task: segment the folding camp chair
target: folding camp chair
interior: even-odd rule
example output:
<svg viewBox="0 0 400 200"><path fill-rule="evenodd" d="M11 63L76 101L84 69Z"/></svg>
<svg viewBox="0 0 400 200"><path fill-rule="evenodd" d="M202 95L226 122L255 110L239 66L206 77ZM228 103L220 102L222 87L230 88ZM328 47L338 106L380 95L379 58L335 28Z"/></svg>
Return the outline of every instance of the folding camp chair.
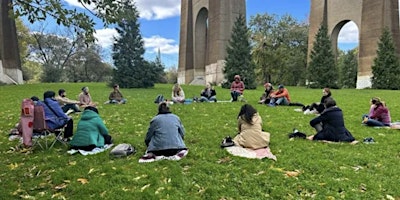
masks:
<svg viewBox="0 0 400 200"><path fill-rule="evenodd" d="M67 144L62 140L63 132L64 134L64 130L63 128L54 130L51 130L47 127L45 118L45 114L44 109L42 105L35 105L34 108L33 132L32 140L34 141L33 146L36 145L40 146L43 149L51 149L55 144L55 143L59 142L62 144L67 146ZM56 136L53 139L52 135Z"/></svg>

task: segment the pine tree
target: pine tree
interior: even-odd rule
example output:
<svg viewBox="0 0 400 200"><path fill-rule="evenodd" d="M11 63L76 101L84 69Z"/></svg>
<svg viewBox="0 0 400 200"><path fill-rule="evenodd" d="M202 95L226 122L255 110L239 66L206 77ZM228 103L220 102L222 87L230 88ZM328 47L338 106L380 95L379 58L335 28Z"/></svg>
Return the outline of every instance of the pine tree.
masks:
<svg viewBox="0 0 400 200"><path fill-rule="evenodd" d="M357 54L358 56L358 48L351 50L344 53L341 57L338 66L339 64L340 78L340 87L343 88L355 88L356 86L357 79L358 61Z"/></svg>
<svg viewBox="0 0 400 200"><path fill-rule="evenodd" d="M371 79L372 84L372 88L381 89L400 89L400 76L399 78L400 70L399 58L397 54L392 36L388 28L384 28L382 35L378 44L377 56L374 60L374 63L372 67L372 72L373 76Z"/></svg>
<svg viewBox="0 0 400 200"><path fill-rule="evenodd" d="M311 60L308 67L307 72L307 77L310 84L309 86L313 88L324 88L322 87L338 88L338 81L339 75L337 65L336 67L335 57L333 53L332 46L331 42L328 36L328 30L326 25L322 24L317 33L315 42L314 42L310 57Z"/></svg>
<svg viewBox="0 0 400 200"><path fill-rule="evenodd" d="M225 79L228 81L222 87L229 87L231 82L234 81L234 76L239 74L247 89L255 89L256 85L255 78L256 80L255 71L255 66L252 61L251 52L251 47L249 37L249 31L246 24L246 20L243 15L239 15L235 22L234 26L232 30L231 38L227 47L227 54L225 66L224 71Z"/></svg>
<svg viewBox="0 0 400 200"><path fill-rule="evenodd" d="M120 19L117 25L116 29L119 34L119 37L115 39L116 41L113 46L113 52L112 54L115 67L112 82L118 84L122 88L146 88L154 86L154 81L157 76L152 64L144 60L144 52L145 54L144 43L140 31L140 25L138 22L139 14L135 5L128 0L124 0L121 3L123 6L120 13Z"/></svg>

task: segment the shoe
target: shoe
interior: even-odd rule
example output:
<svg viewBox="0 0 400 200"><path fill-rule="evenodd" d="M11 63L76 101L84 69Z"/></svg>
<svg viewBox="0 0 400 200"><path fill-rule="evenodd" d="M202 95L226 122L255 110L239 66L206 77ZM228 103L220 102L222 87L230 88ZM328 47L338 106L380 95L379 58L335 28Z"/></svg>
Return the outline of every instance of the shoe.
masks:
<svg viewBox="0 0 400 200"><path fill-rule="evenodd" d="M235 145L231 137L230 136L226 136L228 137L225 137L221 143L220 147L221 145L221 149L222 148L233 146Z"/></svg>
<svg viewBox="0 0 400 200"><path fill-rule="evenodd" d="M271 103L270 103L266 105L270 107L275 107L275 104Z"/></svg>
<svg viewBox="0 0 400 200"><path fill-rule="evenodd" d="M293 133L295 133L300 132L295 128L293 128Z"/></svg>
<svg viewBox="0 0 400 200"><path fill-rule="evenodd" d="M368 138L364 138L363 143L367 144L371 144L375 143L374 139L371 137L366 137Z"/></svg>
<svg viewBox="0 0 400 200"><path fill-rule="evenodd" d="M139 159L139 163L141 163L152 162L156 160L156 156L152 153L148 153L146 154Z"/></svg>

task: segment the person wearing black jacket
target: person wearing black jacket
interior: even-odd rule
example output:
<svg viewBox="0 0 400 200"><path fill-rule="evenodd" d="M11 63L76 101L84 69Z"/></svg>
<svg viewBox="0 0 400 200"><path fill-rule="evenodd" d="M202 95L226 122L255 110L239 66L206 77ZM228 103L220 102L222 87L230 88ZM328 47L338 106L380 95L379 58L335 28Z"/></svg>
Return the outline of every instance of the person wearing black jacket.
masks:
<svg viewBox="0 0 400 200"><path fill-rule="evenodd" d="M211 85L208 83L207 82L205 89L204 88L201 92L201 96L199 100L201 102L217 102L216 96L216 92L213 86L212 88Z"/></svg>
<svg viewBox="0 0 400 200"><path fill-rule="evenodd" d="M356 142L355 138L352 135L345 127L342 110L336 106L335 100L329 97L325 101L325 110L321 114L321 115L315 118L310 121L310 125L317 130L317 134L308 137L309 140L318 140L336 142Z"/></svg>

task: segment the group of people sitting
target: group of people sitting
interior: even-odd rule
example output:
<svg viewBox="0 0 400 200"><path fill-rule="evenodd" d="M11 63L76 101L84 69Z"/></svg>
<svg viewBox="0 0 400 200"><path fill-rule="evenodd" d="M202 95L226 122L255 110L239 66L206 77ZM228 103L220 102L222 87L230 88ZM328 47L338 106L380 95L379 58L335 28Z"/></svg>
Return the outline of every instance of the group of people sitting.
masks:
<svg viewBox="0 0 400 200"><path fill-rule="evenodd" d="M78 100L72 100L67 97L66 89L59 89L57 97L54 91L48 91L44 92L42 101L34 95L31 99L35 105L43 106L47 129L51 130L64 129L62 141L70 143L72 149L80 149L89 151L97 147L102 147L106 144L111 144L112 140L106 127L102 120L96 107L97 103L93 102L88 87L83 87L81 92L78 97ZM114 85L113 90L109 96L109 103L114 103L119 104L126 103L126 99L123 98L118 85ZM73 119L68 115L71 113L82 113L81 118L78 124L75 134L73 134ZM19 134L23 134L21 130Z"/></svg>

